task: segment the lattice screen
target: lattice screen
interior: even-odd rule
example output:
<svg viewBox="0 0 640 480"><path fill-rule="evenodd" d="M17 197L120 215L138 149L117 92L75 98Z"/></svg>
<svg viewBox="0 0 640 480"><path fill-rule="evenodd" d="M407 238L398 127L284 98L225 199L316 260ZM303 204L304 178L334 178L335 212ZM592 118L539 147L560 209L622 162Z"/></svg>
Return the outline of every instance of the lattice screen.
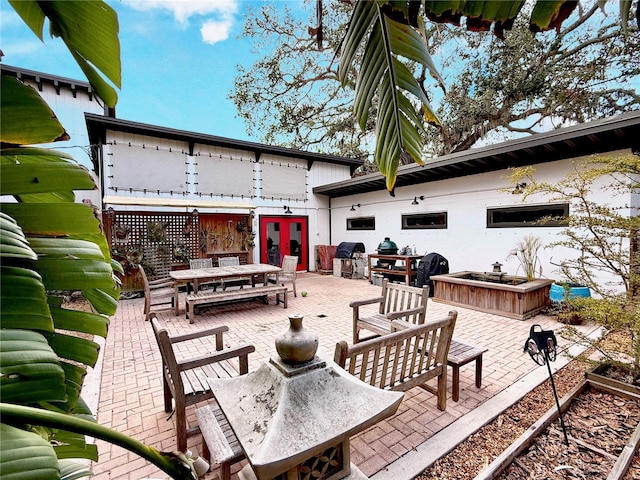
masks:
<svg viewBox="0 0 640 480"><path fill-rule="evenodd" d="M134 212L104 212L105 233L112 249L112 256L123 263L140 263L149 267L152 272L150 280L167 276L172 263L185 263L191 258L199 258L199 248L200 240L198 216L187 213L156 213Z"/></svg>

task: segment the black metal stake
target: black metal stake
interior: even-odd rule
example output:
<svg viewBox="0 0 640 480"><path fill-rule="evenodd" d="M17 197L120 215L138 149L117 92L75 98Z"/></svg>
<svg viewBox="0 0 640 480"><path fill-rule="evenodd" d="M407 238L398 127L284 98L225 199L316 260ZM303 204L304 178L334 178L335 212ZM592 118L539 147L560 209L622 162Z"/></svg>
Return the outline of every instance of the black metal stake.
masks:
<svg viewBox="0 0 640 480"><path fill-rule="evenodd" d="M565 423L564 425L563 415L560 404L553 376L550 367L550 360L548 351L545 347L544 352L548 371L551 384L559 416L560 423L564 436L565 444L569 447L569 441L567 433Z"/></svg>
<svg viewBox="0 0 640 480"><path fill-rule="evenodd" d="M525 343L524 351L529 353L534 362L540 365L546 363L549 376L558 412L561 427L564 435L565 443L568 447L569 442L561 408L552 372L551 373L550 362L556 358L556 352L557 342L553 331L543 331L540 325L533 325L530 329L529 337Z"/></svg>

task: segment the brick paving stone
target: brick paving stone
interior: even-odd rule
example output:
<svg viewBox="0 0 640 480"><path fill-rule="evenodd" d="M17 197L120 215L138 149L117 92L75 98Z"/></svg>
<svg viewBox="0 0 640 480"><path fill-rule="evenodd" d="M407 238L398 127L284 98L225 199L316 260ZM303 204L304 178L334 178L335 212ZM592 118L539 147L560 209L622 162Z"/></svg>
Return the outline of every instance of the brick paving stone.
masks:
<svg viewBox="0 0 640 480"><path fill-rule="evenodd" d="M439 318L454 308L459 313L453 338L490 349L483 356L483 387L475 388L475 370L472 363L461 370L460 402L451 401L450 384L446 412L437 411L435 396L418 387L408 391L396 415L351 438L351 460L367 475L373 475L466 413L471 411L534 369L536 365L521 351L532 324L540 324L543 329L557 329L563 326L542 315L521 321L439 303L430 298L426 318ZM271 299L268 306L256 301L203 309L191 325L184 317L184 294L180 298L181 313L176 317L171 309L157 310L158 316L173 335L221 325L230 327L224 338L227 346L251 342L257 351L249 357L249 369L253 371L275 354L274 339L289 327L287 315L297 313L305 315L304 325L318 333L320 343L319 353L332 360L336 341L352 339L352 312L348 305L351 300L368 298L378 295L381 288L363 281L305 272L297 277L298 290L308 290L308 297L289 295L289 308L285 310ZM97 417L99 423L129 435L162 451L175 450L174 419L164 412L160 358L150 324L142 319L143 298L121 300L117 313L113 316L103 350L100 390ZM95 480L118 478L168 477L159 471L154 475L154 467L134 461L119 447L97 441L101 461L92 466ZM187 355L197 355L211 351L211 346L205 339L180 353ZM195 452L201 452L201 437L189 438L188 447ZM190 406L187 413L193 420L195 408ZM216 474L215 470L205 477L212 480Z"/></svg>

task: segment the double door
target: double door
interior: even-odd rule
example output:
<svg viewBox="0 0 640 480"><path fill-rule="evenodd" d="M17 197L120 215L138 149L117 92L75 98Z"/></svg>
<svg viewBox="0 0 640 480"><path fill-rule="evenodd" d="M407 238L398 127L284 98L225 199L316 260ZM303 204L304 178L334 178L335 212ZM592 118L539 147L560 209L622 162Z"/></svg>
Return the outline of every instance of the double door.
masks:
<svg viewBox="0 0 640 480"><path fill-rule="evenodd" d="M308 270L308 221L307 217L284 216L260 216L260 262L268 264L280 266L285 255L298 256L298 265L297 270Z"/></svg>

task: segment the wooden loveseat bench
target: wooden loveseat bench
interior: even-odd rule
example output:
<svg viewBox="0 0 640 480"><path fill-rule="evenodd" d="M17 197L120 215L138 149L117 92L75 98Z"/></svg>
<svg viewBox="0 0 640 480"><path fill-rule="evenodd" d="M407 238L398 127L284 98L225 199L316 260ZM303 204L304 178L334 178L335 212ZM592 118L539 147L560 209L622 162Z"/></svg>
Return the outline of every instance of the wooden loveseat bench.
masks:
<svg viewBox="0 0 640 480"><path fill-rule="evenodd" d="M255 298L260 298L266 304L268 303L267 296L273 294L276 299L276 305L283 302L283 307L287 309L287 287L282 285L265 285L234 290L212 291L203 291L186 296L185 314L190 323L194 323L195 307L202 305L207 305L238 300L245 300Z"/></svg>
<svg viewBox="0 0 640 480"><path fill-rule="evenodd" d="M366 383L379 388L400 391L404 391L419 386L437 395L437 405L440 410L446 410L447 386L447 358L457 316L457 311L450 311L445 318L429 321L419 325L412 325L403 320L392 320L392 333L350 345L346 341L337 342L335 352L334 361L348 372ZM429 380L437 377L437 387L434 388L426 384Z"/></svg>

